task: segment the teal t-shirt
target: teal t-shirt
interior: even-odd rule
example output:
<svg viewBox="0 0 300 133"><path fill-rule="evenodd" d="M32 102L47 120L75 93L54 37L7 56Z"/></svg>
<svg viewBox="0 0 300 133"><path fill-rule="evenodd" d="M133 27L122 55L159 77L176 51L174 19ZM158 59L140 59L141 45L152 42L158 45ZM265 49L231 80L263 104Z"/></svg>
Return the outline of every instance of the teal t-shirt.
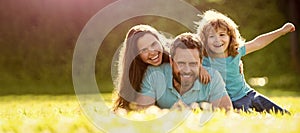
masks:
<svg viewBox="0 0 300 133"><path fill-rule="evenodd" d="M245 46L243 46L238 49L239 54L234 57L230 56L226 58L215 58L205 57L203 60L203 66L205 66L210 67L219 71L226 85L226 89L232 101L235 101L241 98L247 94L252 89L246 82L243 74L240 73L239 63L241 59L241 57L245 55L246 53L246 51Z"/></svg>
<svg viewBox="0 0 300 133"><path fill-rule="evenodd" d="M211 102L220 98L226 95L228 95L225 88L225 84L222 79L221 75L215 70L209 69L211 68L206 68L211 76L212 78L210 83L206 85L200 83L198 79L194 82L193 87L188 91L181 96L173 86L173 80L172 69L169 63L165 63L157 67L149 66L146 72L142 82L141 89L142 87L141 93L144 95L149 96L155 99L157 104L161 108L171 108L178 100L182 100L185 104L189 105L194 102L200 103L205 101L207 102Z"/></svg>

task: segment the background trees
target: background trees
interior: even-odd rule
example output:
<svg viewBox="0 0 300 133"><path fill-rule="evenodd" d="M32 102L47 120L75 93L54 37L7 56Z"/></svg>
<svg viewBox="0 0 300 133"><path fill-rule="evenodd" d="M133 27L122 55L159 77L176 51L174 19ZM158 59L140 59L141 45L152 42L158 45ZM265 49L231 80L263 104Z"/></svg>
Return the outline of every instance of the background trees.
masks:
<svg viewBox="0 0 300 133"><path fill-rule="evenodd" d="M50 94L74 93L72 83L72 56L76 41L82 29L91 17L108 4L114 2L114 0L91 0L87 1L77 0L2 0L0 3L0 66L0 94L22 94L26 93L37 94L41 94L45 93ZM243 37L249 40L262 33L278 28L288 21L293 22L296 26L296 32L277 39L273 44L260 51L247 56L244 60L245 72L246 78L261 76L265 76L269 77L269 84L265 87L270 88L290 89L294 90L300 87L299 79L300 63L299 48L299 32L297 28L299 24L299 8L295 7L299 5L299 1L293 0L286 1L282 0L266 0L262 1L258 0L247 1L223 0L186 0L201 11L204 11L212 8L227 14L240 26L240 30ZM95 69L97 81L104 86L102 91L109 91L113 90L112 79L107 76L111 74L110 67L113 55L123 40L128 29L135 24L144 23L150 24L162 31L167 31L172 34L175 35L188 30L180 26L180 24L169 19L153 16L142 16L144 17L133 18L122 23L113 29L103 42L99 50L96 62L96 69Z"/></svg>

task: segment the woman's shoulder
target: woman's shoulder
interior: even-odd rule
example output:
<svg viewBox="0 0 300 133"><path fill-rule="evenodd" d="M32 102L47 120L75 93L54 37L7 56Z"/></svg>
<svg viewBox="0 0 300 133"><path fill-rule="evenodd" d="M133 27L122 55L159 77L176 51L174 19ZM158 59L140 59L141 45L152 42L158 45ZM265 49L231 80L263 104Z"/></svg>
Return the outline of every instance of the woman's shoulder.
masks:
<svg viewBox="0 0 300 133"><path fill-rule="evenodd" d="M148 71L152 71L159 70L163 71L171 68L170 65L170 63L162 63L161 65L157 66L155 66L149 65L147 69Z"/></svg>

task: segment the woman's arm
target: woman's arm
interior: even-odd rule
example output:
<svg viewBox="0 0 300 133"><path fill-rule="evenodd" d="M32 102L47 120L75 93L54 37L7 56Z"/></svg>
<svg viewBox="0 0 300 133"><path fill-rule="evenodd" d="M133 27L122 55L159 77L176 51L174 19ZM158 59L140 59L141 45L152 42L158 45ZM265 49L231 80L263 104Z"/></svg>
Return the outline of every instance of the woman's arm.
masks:
<svg viewBox="0 0 300 133"><path fill-rule="evenodd" d="M269 44L273 41L281 36L286 34L286 33L295 31L295 26L291 23L286 23L285 25L278 29L264 34L260 35L254 39L248 42L247 41L245 45L246 49L246 54L248 54L255 51L263 48Z"/></svg>
<svg viewBox="0 0 300 133"><path fill-rule="evenodd" d="M153 105L155 105L155 99L149 96L144 95L140 94L138 94L136 99L137 107L138 109L142 109L147 108Z"/></svg>

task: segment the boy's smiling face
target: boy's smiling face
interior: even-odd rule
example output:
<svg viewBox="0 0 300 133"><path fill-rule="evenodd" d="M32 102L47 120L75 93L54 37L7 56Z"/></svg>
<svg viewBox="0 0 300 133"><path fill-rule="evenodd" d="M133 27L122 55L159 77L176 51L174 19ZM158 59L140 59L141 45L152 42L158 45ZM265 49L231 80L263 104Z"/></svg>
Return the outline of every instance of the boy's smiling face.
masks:
<svg viewBox="0 0 300 133"><path fill-rule="evenodd" d="M213 28L212 28L208 31L209 33L207 35L207 49L210 54L212 54L209 56L218 57L227 57L228 55L228 48L230 41L230 36L228 34L226 29L222 28L217 28L216 30Z"/></svg>

